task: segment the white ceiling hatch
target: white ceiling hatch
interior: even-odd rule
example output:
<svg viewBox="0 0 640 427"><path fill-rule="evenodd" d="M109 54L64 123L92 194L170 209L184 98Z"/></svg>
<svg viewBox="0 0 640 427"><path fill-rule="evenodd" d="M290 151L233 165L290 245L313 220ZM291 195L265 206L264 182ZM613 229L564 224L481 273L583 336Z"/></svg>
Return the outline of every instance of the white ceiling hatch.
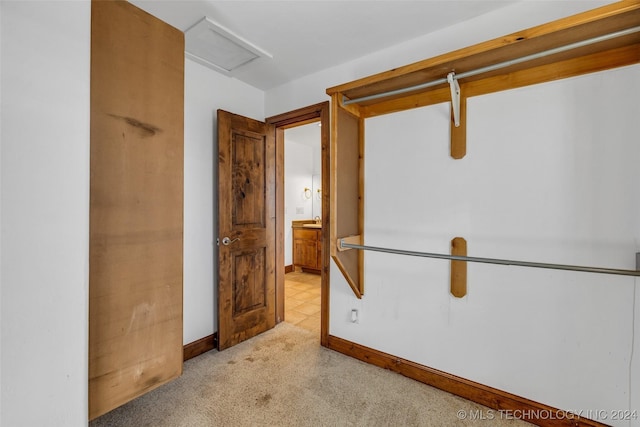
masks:
<svg viewBox="0 0 640 427"><path fill-rule="evenodd" d="M185 55L191 59L217 71L229 75L233 75L234 70L252 61L262 57L272 58L272 55L250 42L237 35L208 17L204 17L185 31Z"/></svg>

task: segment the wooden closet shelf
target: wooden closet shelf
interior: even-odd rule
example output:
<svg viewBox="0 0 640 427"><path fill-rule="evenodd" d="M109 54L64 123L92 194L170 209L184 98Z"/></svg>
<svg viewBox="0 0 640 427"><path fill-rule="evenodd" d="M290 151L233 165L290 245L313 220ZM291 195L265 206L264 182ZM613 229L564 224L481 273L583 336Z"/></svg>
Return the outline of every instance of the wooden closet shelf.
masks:
<svg viewBox="0 0 640 427"><path fill-rule="evenodd" d="M636 0L612 4L581 14L542 25L404 66L327 89L329 95L340 93L349 99L354 99L405 88L444 78L452 71L458 74L478 69L495 64L531 55L574 43L633 28L640 25L640 2ZM464 79L461 83L475 81L594 54L634 45L640 61L640 31L628 35L536 59ZM384 101L400 98L427 91L436 91L449 86L445 83L426 89L385 97ZM381 99L358 102L358 106L365 106L378 103Z"/></svg>

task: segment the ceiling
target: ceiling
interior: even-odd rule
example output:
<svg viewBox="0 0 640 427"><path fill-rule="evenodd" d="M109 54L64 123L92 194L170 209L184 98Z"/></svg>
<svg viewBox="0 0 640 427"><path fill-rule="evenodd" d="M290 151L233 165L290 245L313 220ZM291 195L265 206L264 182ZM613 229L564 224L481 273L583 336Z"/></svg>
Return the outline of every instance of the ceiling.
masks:
<svg viewBox="0 0 640 427"><path fill-rule="evenodd" d="M244 65L233 72L233 77L262 90L267 90L312 73L344 63L354 59L512 4L520 0L349 0L290 0L286 1L272 0L252 1L238 0L129 0L135 5L175 27L184 31L206 16L241 37L271 54L273 58L259 58Z"/></svg>
<svg viewBox="0 0 640 427"><path fill-rule="evenodd" d="M318 122L315 122L304 125L285 129L285 141L291 141L308 146L308 147L313 148L319 147L321 143L321 129Z"/></svg>

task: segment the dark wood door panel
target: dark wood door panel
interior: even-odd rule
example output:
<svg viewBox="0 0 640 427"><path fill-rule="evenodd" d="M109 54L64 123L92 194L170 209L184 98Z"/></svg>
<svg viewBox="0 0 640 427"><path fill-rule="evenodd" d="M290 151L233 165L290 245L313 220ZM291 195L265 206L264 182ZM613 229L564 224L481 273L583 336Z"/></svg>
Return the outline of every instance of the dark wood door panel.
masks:
<svg viewBox="0 0 640 427"><path fill-rule="evenodd" d="M273 126L224 111L218 111L218 201L218 228L220 236L218 263L218 341L220 351L275 326L275 134Z"/></svg>
<svg viewBox="0 0 640 427"><path fill-rule="evenodd" d="M250 251L244 251L234 254L233 267L233 313L234 319L251 311L263 309L267 304L266 298L268 291L266 288L266 261L265 257L266 253L266 247Z"/></svg>
<svg viewBox="0 0 640 427"><path fill-rule="evenodd" d="M266 176L266 145L265 136L232 128L231 142L232 188L233 198L232 227L264 228L266 223L265 216L265 208Z"/></svg>

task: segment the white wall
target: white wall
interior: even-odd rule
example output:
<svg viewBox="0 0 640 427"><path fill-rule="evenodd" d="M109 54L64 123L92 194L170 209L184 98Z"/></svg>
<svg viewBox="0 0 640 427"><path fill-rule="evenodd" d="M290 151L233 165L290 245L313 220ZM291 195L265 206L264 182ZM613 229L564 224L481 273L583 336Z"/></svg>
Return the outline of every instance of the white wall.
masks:
<svg viewBox="0 0 640 427"><path fill-rule="evenodd" d="M184 344L189 343L212 334L217 328L217 248L215 243L217 235L217 209L214 202L217 191L217 137L216 114L218 108L259 120L264 120L264 92L231 78L222 75L190 60L185 60L185 152L184 238Z"/></svg>
<svg viewBox="0 0 640 427"><path fill-rule="evenodd" d="M1 1L1 109L1 222L1 304L1 364L2 368L0 424L4 426L79 426L87 424L88 341L89 140L90 3L73 1L41 2Z"/></svg>
<svg viewBox="0 0 640 427"><path fill-rule="evenodd" d="M312 189L312 176L314 172L314 163L313 154L314 150L310 146L287 139L287 132L285 129L285 189L284 193L285 199L285 218L284 229L285 241L284 250L285 254L284 261L285 266L292 265L292 231L291 226L293 220L307 220L313 218L312 209L312 199L306 199L304 195L304 188ZM311 196L314 196L312 191Z"/></svg>
<svg viewBox="0 0 640 427"><path fill-rule="evenodd" d="M638 102L624 93L638 93L638 66L469 100L468 158L458 161L448 160L448 107L444 104L406 113L406 132L401 124L402 114L378 118L367 124L367 148L366 243L418 250L448 251L449 240L457 234L468 238L470 254L634 269L634 253L640 250L640 195L638 191ZM331 270L331 334L563 409L591 411L640 408L640 360L637 356L639 321L634 315L634 280L629 278L478 265L469 265L469 296L459 300L448 296L448 263L378 254L367 254L365 298L357 300L333 263ZM405 44L292 82L267 92L267 116L325 100L325 89L334 85L599 6L602 2L524 2ZM361 322L354 326L348 319L351 307L361 309ZM605 423L628 424L610 419Z"/></svg>

